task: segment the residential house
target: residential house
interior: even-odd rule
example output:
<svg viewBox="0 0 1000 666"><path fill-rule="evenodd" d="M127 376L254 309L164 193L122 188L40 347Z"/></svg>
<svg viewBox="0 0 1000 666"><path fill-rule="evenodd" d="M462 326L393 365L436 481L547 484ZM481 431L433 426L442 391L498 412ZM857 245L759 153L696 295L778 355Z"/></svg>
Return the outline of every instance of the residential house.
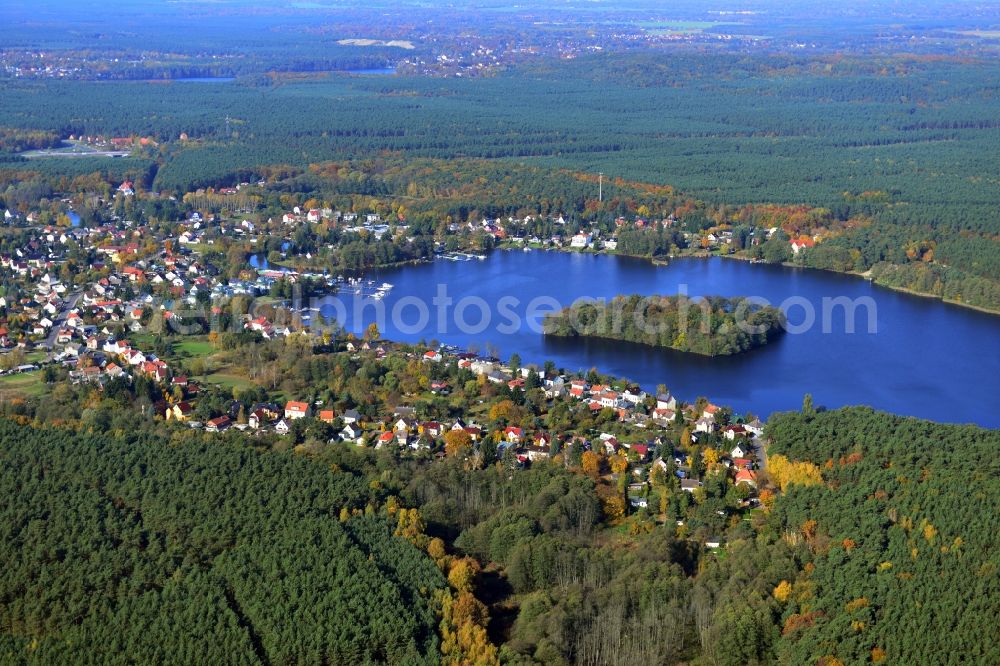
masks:
<svg viewBox="0 0 1000 666"><path fill-rule="evenodd" d="M362 433L362 429L353 421L349 423L340 431L339 436L342 441L354 443L360 446L363 444Z"/></svg>
<svg viewBox="0 0 1000 666"><path fill-rule="evenodd" d="M715 431L715 424L713 419L706 417L700 417L695 423L695 431L697 432L710 433Z"/></svg>
<svg viewBox="0 0 1000 666"><path fill-rule="evenodd" d="M630 389L626 389L621 395L622 399L633 405L637 405L643 402L646 397L646 393L640 390L634 391Z"/></svg>
<svg viewBox="0 0 1000 666"><path fill-rule="evenodd" d="M736 473L735 480L735 484L746 483L755 488L757 487L756 473L754 471L746 469L741 469Z"/></svg>
<svg viewBox="0 0 1000 666"><path fill-rule="evenodd" d="M284 413L284 418L291 420L303 418L309 416L311 412L310 407L306 402L288 401L285 406Z"/></svg>
<svg viewBox="0 0 1000 666"><path fill-rule="evenodd" d="M206 424L206 431L211 432L221 432L229 428L231 424L231 421L229 417L224 415L210 420Z"/></svg>
<svg viewBox="0 0 1000 666"><path fill-rule="evenodd" d="M692 493L703 485L700 481L689 479L681 479L680 484L681 488L683 491Z"/></svg>
<svg viewBox="0 0 1000 666"><path fill-rule="evenodd" d="M436 421L430 421L423 423L420 427L420 431L428 436L432 438L437 438L441 436L444 430L442 424Z"/></svg>
<svg viewBox="0 0 1000 666"><path fill-rule="evenodd" d="M669 392L664 394L658 394L656 397L657 403L656 408L659 410L676 410L676 400Z"/></svg>
<svg viewBox="0 0 1000 666"><path fill-rule="evenodd" d="M165 416L166 421L167 420L187 421L193 413L193 408L190 403L182 401L167 409Z"/></svg>
<svg viewBox="0 0 1000 666"><path fill-rule="evenodd" d="M549 458L550 454L550 450L548 446L542 446L534 445L526 448L526 457L532 462Z"/></svg>
<svg viewBox="0 0 1000 666"><path fill-rule="evenodd" d="M250 428L256 430L267 424L269 420L266 413L263 409L257 409L252 411L248 417L248 424Z"/></svg>
<svg viewBox="0 0 1000 666"><path fill-rule="evenodd" d="M650 446L646 444L633 444L630 448L631 451L635 453L637 457L640 462L644 462L648 460L650 452Z"/></svg>
<svg viewBox="0 0 1000 666"><path fill-rule="evenodd" d="M746 437L747 432L743 425L739 424L727 426L723 430L723 434L726 439L733 441L738 437Z"/></svg>
<svg viewBox="0 0 1000 666"><path fill-rule="evenodd" d="M764 425L759 419L755 418L755 419L748 423L744 424L745 430L753 436L758 437L763 434Z"/></svg>

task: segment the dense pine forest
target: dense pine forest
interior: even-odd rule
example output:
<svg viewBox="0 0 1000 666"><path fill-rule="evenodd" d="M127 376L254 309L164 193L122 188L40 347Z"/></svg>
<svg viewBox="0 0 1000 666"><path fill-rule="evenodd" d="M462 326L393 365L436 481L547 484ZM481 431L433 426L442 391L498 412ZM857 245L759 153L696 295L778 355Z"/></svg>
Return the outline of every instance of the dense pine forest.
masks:
<svg viewBox="0 0 1000 666"><path fill-rule="evenodd" d="M34 663L149 663L175 661L214 663L436 663L438 653L434 592L446 588L443 575L425 555L394 533L385 515L376 515L368 504L378 497L365 479L285 455L262 454L247 448L151 434L78 435L63 429L24 427L5 420L0 426L4 506L0 616L4 661L25 659Z"/></svg>
<svg viewBox="0 0 1000 666"><path fill-rule="evenodd" d="M800 664L831 650L845 664L885 659L887 663L997 663L1000 650L989 629L999 589L1000 546L996 529L995 500L998 495L1000 433L969 427L940 425L878 413L863 407L820 413L785 414L769 423L771 476L781 478L773 463L784 458L809 463L821 472L822 482L795 483L792 472L785 482L794 489L776 502L769 518L773 530L803 553L803 567L797 578L782 588L782 637L776 653L782 661ZM958 461L972 461L971 468Z"/></svg>
<svg viewBox="0 0 1000 666"><path fill-rule="evenodd" d="M75 191L74 183L97 172L113 183L129 177L145 190L178 196L196 188L225 186L259 178L284 180L280 188L354 204L373 200L463 222L477 214L565 214L572 220L609 223L617 215L645 210L651 215L678 214L690 230L767 221L755 211L766 205L787 210L775 223L808 234L822 232L830 238L795 258L802 266L868 273L878 282L988 309L1000 309L995 172L998 141L996 65L989 61L894 56L874 59L773 56L616 54L556 63L545 61L474 80L414 76L274 75L219 83L168 82L6 81L0 120L0 178L5 206L19 203L25 182L45 181L52 193ZM151 138L127 157L23 159L16 149L52 144L53 137L94 136ZM596 173L606 174L605 201L596 201ZM791 258L786 245L763 258L782 262ZM669 252L669 241L635 254ZM789 218L805 217L808 224L788 223Z"/></svg>
<svg viewBox="0 0 1000 666"><path fill-rule="evenodd" d="M677 55L595 57L472 81L415 77L352 77L324 75L306 81L276 77L268 86L243 82L221 83L7 82L0 126L80 135L147 136L172 144L153 157L164 162L154 187L173 190L220 182L239 170L274 164L306 164L330 159L371 158L387 152L409 156L502 158L604 173L632 180L672 185L701 198L733 205L756 202L805 203L830 207L845 204L844 194L881 193L915 221L979 229L990 222L991 184L978 180L991 172L1000 131L996 124L995 64L891 59L876 67L844 62ZM188 145L177 145L181 132L191 137Z"/></svg>
<svg viewBox="0 0 1000 666"><path fill-rule="evenodd" d="M767 474L777 491L751 520L718 521L714 507L724 507L725 483L707 482L688 521L693 530L704 517L728 541L724 556L680 537L672 519L660 525L643 509L624 519L610 517L604 486L562 464L540 463L516 472L498 464L475 470L457 459L422 464L341 444L309 455L254 450L238 435L219 441L184 431L76 434L61 427L0 422L4 515L0 650L6 663L158 661L180 658L218 663L341 662L436 663L442 652L516 664L601 663L993 663L1000 657L988 630L999 583L992 500L996 495L998 432L896 417L860 407L826 412L806 405L803 412L772 417ZM463 626L460 613L487 623L500 651L468 638L479 624L451 634L446 626ZM659 487L669 514L692 499L667 479ZM489 608L476 598L506 600Z"/></svg>
<svg viewBox="0 0 1000 666"><path fill-rule="evenodd" d="M709 356L731 355L748 351L761 346L784 332L785 319L781 310L771 306L763 307L745 299L712 296L697 300L682 296L651 296L632 295L618 297L607 303L580 302L561 311L547 316L544 323L546 335L592 337L641 343Z"/></svg>

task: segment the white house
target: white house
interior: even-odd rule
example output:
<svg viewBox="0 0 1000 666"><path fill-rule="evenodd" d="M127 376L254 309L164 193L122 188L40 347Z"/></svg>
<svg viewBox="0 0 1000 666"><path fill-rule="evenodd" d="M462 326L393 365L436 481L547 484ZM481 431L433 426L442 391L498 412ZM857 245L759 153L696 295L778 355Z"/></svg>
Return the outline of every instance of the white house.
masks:
<svg viewBox="0 0 1000 666"><path fill-rule="evenodd" d="M656 398L657 400L657 409L663 409L676 410L676 400L669 392L664 394L658 394Z"/></svg>
<svg viewBox="0 0 1000 666"><path fill-rule="evenodd" d="M697 419L695 426L695 431L697 432L712 433L715 429L715 424L713 419L705 417Z"/></svg>
<svg viewBox="0 0 1000 666"><path fill-rule="evenodd" d="M287 401L284 412L285 419L289 419L292 420L307 417L310 413L310 407L306 402Z"/></svg>
<svg viewBox="0 0 1000 666"><path fill-rule="evenodd" d="M360 445L363 443L362 434L360 427L353 423L349 423L339 432L339 437L342 441L355 443L355 444Z"/></svg>
<svg viewBox="0 0 1000 666"><path fill-rule="evenodd" d="M630 389L626 389L621 396L624 400L634 405L638 405L644 401L646 397L646 393L643 391L634 392Z"/></svg>

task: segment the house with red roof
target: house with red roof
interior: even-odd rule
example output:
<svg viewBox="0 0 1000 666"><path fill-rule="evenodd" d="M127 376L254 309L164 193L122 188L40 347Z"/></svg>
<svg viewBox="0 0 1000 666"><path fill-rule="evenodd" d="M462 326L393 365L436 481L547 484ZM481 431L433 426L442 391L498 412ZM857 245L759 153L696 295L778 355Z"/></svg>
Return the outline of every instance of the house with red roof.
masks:
<svg viewBox="0 0 1000 666"><path fill-rule="evenodd" d="M798 254L801 249L814 247L816 243L815 240L807 236L803 236L790 242L793 254Z"/></svg>
<svg viewBox="0 0 1000 666"><path fill-rule="evenodd" d="M434 438L440 437L443 433L444 429L441 423L436 421L428 421L421 424L419 429L422 433Z"/></svg>
<svg viewBox="0 0 1000 666"><path fill-rule="evenodd" d="M229 428L231 424L231 421L228 416L223 415L214 419L209 420L206 425L206 431L211 432L220 432Z"/></svg>
<svg viewBox="0 0 1000 666"><path fill-rule="evenodd" d="M284 413L284 419L297 419L306 417L310 415L310 408L307 402L288 401L285 406Z"/></svg>
<svg viewBox="0 0 1000 666"><path fill-rule="evenodd" d="M180 421L186 421L193 413L193 408L191 404L187 402L179 402L168 409L165 416L166 420L174 419Z"/></svg>
<svg viewBox="0 0 1000 666"><path fill-rule="evenodd" d="M509 442L513 444L518 444L521 440L523 436L523 431L520 427L508 426L504 431L504 438Z"/></svg>
<svg viewBox="0 0 1000 666"><path fill-rule="evenodd" d="M736 484L745 483L755 488L757 487L756 474L754 471L746 469L741 469L736 473L735 482Z"/></svg>
<svg viewBox="0 0 1000 666"><path fill-rule="evenodd" d="M748 433L747 432L743 425L739 424L727 426L723 430L723 435L731 441L736 439L738 437L746 437Z"/></svg>
<svg viewBox="0 0 1000 666"><path fill-rule="evenodd" d="M645 461L649 458L650 447L645 444L633 444L630 449L633 452L637 455L640 461Z"/></svg>

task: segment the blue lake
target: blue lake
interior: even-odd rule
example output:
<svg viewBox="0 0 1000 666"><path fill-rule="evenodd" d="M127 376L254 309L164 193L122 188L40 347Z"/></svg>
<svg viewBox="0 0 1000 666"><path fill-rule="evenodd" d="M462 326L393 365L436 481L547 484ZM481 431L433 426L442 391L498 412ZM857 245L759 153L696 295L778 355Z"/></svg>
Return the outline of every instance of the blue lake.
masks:
<svg viewBox="0 0 1000 666"><path fill-rule="evenodd" d="M384 311L379 325L385 338L410 341L429 340L498 353L503 359L516 351L526 363L550 360L569 370L595 368L639 383L648 390L663 382L684 401L703 395L720 404L766 416L772 412L800 408L805 393L812 393L816 404L831 408L854 404L946 422L972 422L989 427L1000 426L1000 317L881 288L853 276L720 259L680 259L663 268L641 260L608 256L536 251L532 252L495 252L485 260L435 262L379 272L368 278L396 285L382 301L366 303L362 312L355 312L357 296L345 296L345 328L359 334ZM582 297L611 298L619 294L674 294L683 289L691 295L756 296L778 305L790 298L803 299L816 311L817 323L800 334L789 333L774 343L738 356L709 358L630 343L545 337L525 323L526 305L538 296L564 307ZM857 308L856 333L847 333L843 308L834 308L827 333L823 329L823 298L873 299L876 331L869 334L867 309ZM489 325L480 333L463 332L456 323L455 308L465 297L478 297L493 305ZM507 331L510 320L494 306L503 297L514 297L521 305L508 309L522 320L516 331ZM454 302L440 323L432 298L443 288ZM796 326L804 323L804 306L793 304L788 310L789 322ZM464 321L474 325L482 322L481 308L470 306L464 309ZM428 304L430 320L421 323L415 300ZM393 325L392 310L400 311L402 326Z"/></svg>

